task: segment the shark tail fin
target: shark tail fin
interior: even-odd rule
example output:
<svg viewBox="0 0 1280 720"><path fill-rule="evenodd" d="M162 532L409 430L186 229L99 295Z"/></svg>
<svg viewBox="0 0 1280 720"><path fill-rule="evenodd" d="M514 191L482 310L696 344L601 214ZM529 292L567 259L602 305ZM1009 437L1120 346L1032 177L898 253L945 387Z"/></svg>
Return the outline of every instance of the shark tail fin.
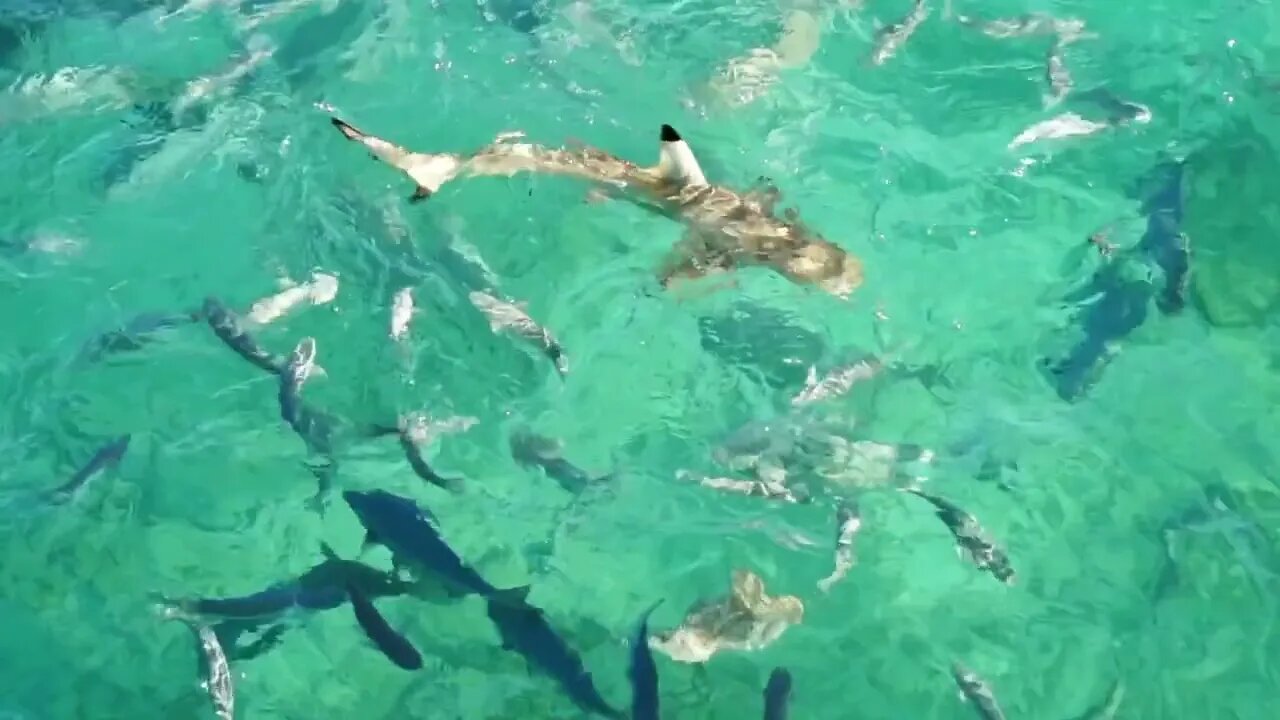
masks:
<svg viewBox="0 0 1280 720"><path fill-rule="evenodd" d="M503 589L499 589L489 595L488 601L512 607L517 607L521 605L527 604L527 598L531 588L528 584L516 587Z"/></svg>
<svg viewBox="0 0 1280 720"><path fill-rule="evenodd" d="M706 178L694 153L678 132L671 125L665 124L661 126L660 135L659 160L657 171L664 179L682 185L707 185Z"/></svg>

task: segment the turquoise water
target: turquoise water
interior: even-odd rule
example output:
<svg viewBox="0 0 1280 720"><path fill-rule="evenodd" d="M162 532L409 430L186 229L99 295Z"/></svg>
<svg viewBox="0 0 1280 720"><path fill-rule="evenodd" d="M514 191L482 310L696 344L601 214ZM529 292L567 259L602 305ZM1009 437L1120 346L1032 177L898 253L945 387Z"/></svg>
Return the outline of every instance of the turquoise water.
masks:
<svg viewBox="0 0 1280 720"><path fill-rule="evenodd" d="M7 319L0 351L0 618L0 718L212 717L190 632L157 616L156 597L248 595L320 562L322 541L354 559L364 531L339 498L317 515L305 446L280 419L275 380L231 354L202 323L170 330L139 351L86 360L86 342L144 312L183 312L213 294L239 310L316 271L339 277L339 294L254 331L279 354L314 336L326 375L307 384L308 403L360 424L414 412L478 420L468 431L438 436L428 454L441 473L467 477L468 491L450 496L413 476L393 439L340 442L337 487L396 491L432 508L452 546L497 586L532 584L531 599L580 653L606 699L625 707L627 638L642 609L662 597L652 628L674 629L696 601L724 596L736 567L759 573L771 594L800 596L805 619L763 650L719 653L703 668L658 657L665 717L756 717L770 669L792 671L795 718L966 718L977 712L957 699L949 667L958 660L987 680L1010 718L1076 719L1122 684L1118 718L1270 718L1280 689L1279 538L1280 205L1266 188L1280 173L1280 9L1273 3L952 2L954 11L992 19L1034 12L1084 19L1091 34L1063 51L1075 85L1058 108L1044 107L1046 37L996 39L944 16L941 4L886 64L868 63L878 28L910 13L906 0L830 3L813 10L823 33L817 51L745 106L718 102L706 87L731 58L776 42L785 10L773 2L548 2L536 28L517 18L518 2L261 2L95 8L86 2L42 19L38 2L0 16L22 31L1 35L0 305ZM553 146L573 137L644 164L656 159L659 124L678 126L713 181L741 189L768 174L807 223L864 261L867 281L846 303L756 269L735 273L736 285L705 292L660 292L652 274L681 227L620 202L587 203L581 183L545 177L455 183L426 203L410 204L411 184L332 132L326 110L419 151L468 151L511 129ZM240 718L578 718L554 684L502 649L479 599L425 602L399 596L377 606L426 656L426 670L406 674L377 655L344 608L299 618L270 653L233 663ZM727 475L712 451L745 424L783 419L811 364L822 372L861 355L894 352L899 366L812 410L851 438L922 445L936 452L925 487L972 512L1011 557L1019 581L1007 587L957 556L952 538L923 500L879 486L856 494L865 525L856 540L857 566L827 595L815 583L830 572L836 531L831 501L791 506L716 492L676 478L680 470ZM1187 308L1169 316L1152 308L1093 386L1075 402L1061 400L1039 365L1068 351L1085 330L1060 299L1104 263L1084 240L1106 225L1122 260L1147 225L1139 204L1154 168L1185 158L1189 188L1183 227L1195 251ZM562 381L543 357L489 328L466 294L486 286L520 301L566 348L572 370ZM511 458L508 436L523 427L562 441L567 459L614 480L577 498ZM1008 149L1020 131L1064 111L1100 120L1094 89L1149 108L1151 121ZM125 460L63 506L47 498L112 435L133 434ZM392 296L411 286L417 307L406 341L387 337ZM257 49L263 61L192 96L189 81L223 74ZM1193 517L1207 495L1229 498L1210 520ZM371 548L361 559L389 568L387 551Z"/></svg>

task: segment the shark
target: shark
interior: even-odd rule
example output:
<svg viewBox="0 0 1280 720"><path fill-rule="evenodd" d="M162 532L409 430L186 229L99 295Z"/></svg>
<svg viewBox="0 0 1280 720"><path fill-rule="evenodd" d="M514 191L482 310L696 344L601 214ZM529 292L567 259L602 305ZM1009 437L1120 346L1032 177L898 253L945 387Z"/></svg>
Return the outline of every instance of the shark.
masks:
<svg viewBox="0 0 1280 720"><path fill-rule="evenodd" d="M742 192L709 182L690 146L673 126L664 123L659 132L659 160L655 166L641 166L594 147L555 148L519 141L523 133L503 133L482 149L465 154L416 152L366 132L333 115L330 122L347 139L361 145L377 159L404 173L416 186L410 201L421 202L438 193L446 184L457 179L488 176L508 177L523 173L571 177L591 183L596 196L616 197L686 225L686 233L658 272L663 288L678 280L691 280L748 266L763 266L796 284L815 287L845 301L864 282L862 261L803 223L794 208L777 215L778 188L765 180Z"/></svg>

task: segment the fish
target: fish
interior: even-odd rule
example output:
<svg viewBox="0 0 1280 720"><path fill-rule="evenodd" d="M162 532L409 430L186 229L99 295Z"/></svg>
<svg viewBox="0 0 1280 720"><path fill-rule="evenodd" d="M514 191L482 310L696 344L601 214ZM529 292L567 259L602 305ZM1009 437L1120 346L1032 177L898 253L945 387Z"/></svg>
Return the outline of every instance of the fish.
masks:
<svg viewBox="0 0 1280 720"><path fill-rule="evenodd" d="M395 574L376 569L358 561L342 559L326 544L321 544L323 561L296 578L275 584L263 590L242 596L212 597L162 598L161 603L167 615L196 619L211 626L229 657L252 660L278 644L287 628L283 621L298 614L324 611L339 607L348 600L348 588L353 585L366 598L394 597L413 593L418 589L415 584L398 578ZM259 639L242 647L239 641L242 635L264 629Z"/></svg>
<svg viewBox="0 0 1280 720"><path fill-rule="evenodd" d="M1124 700L1125 688L1123 683L1119 678L1111 685L1105 697L1098 703L1092 706L1073 719L1075 720L1114 720L1119 707Z"/></svg>
<svg viewBox="0 0 1280 720"><path fill-rule="evenodd" d="M719 650L757 651L767 647L781 637L789 627L802 622L804 614L803 602L796 596L768 596L761 577L747 570L738 569L733 572L730 595L715 601L696 603L678 628L649 637L650 645L678 662L705 663Z"/></svg>
<svg viewBox="0 0 1280 720"><path fill-rule="evenodd" d="M265 325L278 319L303 302L309 302L316 305L326 304L332 301L337 295L339 283L337 276L321 273L313 273L311 281L298 284L290 284L279 292L255 302L251 307L247 315L248 319L259 325Z"/></svg>
<svg viewBox="0 0 1280 720"><path fill-rule="evenodd" d="M413 430L409 425L402 423L397 433L399 444L411 468L418 477L427 482L450 492L460 492L464 489L465 481L460 477L444 477L437 473L427 462L422 453L421 446L422 442L415 435Z"/></svg>
<svg viewBox="0 0 1280 720"><path fill-rule="evenodd" d="M127 451L131 440L131 434L124 434L113 439L97 450L87 463L78 469L70 479L51 492L51 502L62 504L73 500L91 480L103 473L117 467Z"/></svg>
<svg viewBox="0 0 1280 720"><path fill-rule="evenodd" d="M763 720L786 720L788 716L788 708L792 687L792 677L787 669L779 667L773 669L768 679L764 692L764 709Z"/></svg>
<svg viewBox="0 0 1280 720"><path fill-rule="evenodd" d="M642 615L632 639L628 674L632 687L631 720L659 720L660 716L659 678L656 664L648 645L648 620L651 614L663 601L659 600L649 607Z"/></svg>
<svg viewBox="0 0 1280 720"><path fill-rule="evenodd" d="M209 694L217 717L221 720L234 720L235 696L233 682L229 664L222 647L214 631L208 626L176 616L185 621L194 633L200 646L203 662L207 676L205 687Z"/></svg>
<svg viewBox="0 0 1280 720"><path fill-rule="evenodd" d="M982 21L966 15L957 15L956 20L962 24L978 28L989 37L1000 39L1038 35L1057 35L1057 41L1065 44L1087 37L1084 33L1086 23L1078 18L1059 19L1043 13L1032 13L1023 16L989 21Z"/></svg>
<svg viewBox="0 0 1280 720"><path fill-rule="evenodd" d="M307 337L299 342L284 365L279 375L278 400L282 419L303 441L309 451L319 456L322 460L312 467L320 485L312 504L318 511L322 510L332 484L332 478L337 469L337 461L334 455L334 437L337 425L336 419L325 413L313 409L304 403L301 397L301 389L315 369L316 345L314 338Z"/></svg>
<svg viewBox="0 0 1280 720"><path fill-rule="evenodd" d="M990 540L976 518L948 501L913 487L902 490L926 500L935 507L937 516L944 522L955 538L960 551L967 553L978 568L988 572L1000 581L1012 585L1017 577L1004 550Z"/></svg>
<svg viewBox="0 0 1280 720"><path fill-rule="evenodd" d="M520 430L512 433L509 439L510 450L513 458L524 467L539 467L567 492L576 495L589 487L612 479L612 475L594 476L562 457L562 443L535 434L526 430Z"/></svg>
<svg viewBox="0 0 1280 720"><path fill-rule="evenodd" d="M441 536L430 513L411 500L382 490L366 491L347 490L342 495L366 530L366 543L381 544L391 550L398 566L404 566L439 577L459 592L478 594L487 598L505 594L508 598L528 588L498 589L489 583L455 553Z"/></svg>
<svg viewBox="0 0 1280 720"><path fill-rule="evenodd" d="M366 635L383 654L395 664L405 670L419 670L424 666L421 655L411 642L391 626L377 610L372 601L367 598L353 585L348 585L347 591L358 623Z"/></svg>
<svg viewBox="0 0 1280 720"><path fill-rule="evenodd" d="M871 62L875 65L882 65L894 56L927 18L930 12L925 0L915 0L911 12L901 21L885 27L879 32L875 46L871 55Z"/></svg>
<svg viewBox="0 0 1280 720"><path fill-rule="evenodd" d="M405 287L395 293L392 303L390 325L390 336L394 339L399 340L407 334L410 322L414 313L414 303L411 288Z"/></svg>
<svg viewBox="0 0 1280 720"><path fill-rule="evenodd" d="M658 273L663 288L678 279L692 279L746 265L764 265L797 284L813 286L844 300L863 282L862 261L808 228L793 211L779 218L774 215L775 198L759 192L740 193L708 182L687 141L670 125L662 125L659 135L659 163L654 167L642 167L593 147L553 148L517 141L508 135L469 155L415 153L356 128L335 116L330 122L349 140L361 144L379 159L406 174L415 184L414 201L429 198L450 181L460 177L509 176L522 172L575 177L617 195L641 207L685 224L687 232Z"/></svg>
<svg viewBox="0 0 1280 720"><path fill-rule="evenodd" d="M491 331L496 333L509 330L517 336L534 343L547 358L551 360L561 376L566 375L568 371L567 359L561 346L554 336L530 317L525 302L514 302L498 298L488 292L473 291L468 294L469 301L488 319Z"/></svg>
<svg viewBox="0 0 1280 720"><path fill-rule="evenodd" d="M199 320L198 313L165 314L161 313L143 313L131 319L120 328L101 334L86 344L82 357L89 362L96 362L108 355L139 350L152 341L157 334L163 331L183 326Z"/></svg>
<svg viewBox="0 0 1280 720"><path fill-rule="evenodd" d="M248 334L239 316L219 299L211 296L204 299L201 314L215 335L228 347L254 366L274 375L280 375L287 363L286 358L262 348L252 336Z"/></svg>
<svg viewBox="0 0 1280 720"><path fill-rule="evenodd" d="M1050 139L1058 139L1095 134L1111 127L1111 123L1090 121L1073 112L1067 112L1041 122L1032 125L1024 130L1009 143L1008 148L1012 149L1041 140Z"/></svg>
<svg viewBox="0 0 1280 720"><path fill-rule="evenodd" d="M876 358L858 360L853 363L835 368L819 378L815 366L810 366L803 390L791 399L791 407L799 407L832 397L838 397L848 392L856 383L873 378L885 367L884 361Z"/></svg>
<svg viewBox="0 0 1280 720"><path fill-rule="evenodd" d="M727 493L733 493L790 503L807 503L812 499L803 488L789 488L782 482L766 480L743 480L732 478L702 476L686 470L678 470L676 474L677 480L688 481L696 479L701 486Z"/></svg>
<svg viewBox="0 0 1280 720"><path fill-rule="evenodd" d="M1057 104L1063 100L1073 87L1073 79L1064 61L1064 43L1056 40L1051 46L1046 57L1046 77L1050 90L1046 100L1046 105L1050 107Z"/></svg>
<svg viewBox="0 0 1280 720"><path fill-rule="evenodd" d="M1081 399L1101 378L1103 371L1117 355L1123 341L1146 322L1152 300L1163 315L1176 314L1186 306L1191 276L1191 253L1189 239L1181 230L1184 196L1184 167L1182 163L1169 163L1157 168L1156 174L1164 176L1157 190L1143 200L1143 210L1147 217L1146 231L1135 248L1119 254L1102 233L1096 233L1089 239L1107 261L1092 274L1088 282L1066 294L1063 301L1082 305L1074 318L1082 337L1063 358L1055 361L1044 359L1039 363L1061 399L1071 402ZM1151 271L1152 264L1159 269L1164 283L1158 284Z"/></svg>
<svg viewBox="0 0 1280 720"><path fill-rule="evenodd" d="M998 703L989 685L974 673L957 662L952 665L953 678L959 688L962 698L972 703L980 716L985 720L1005 720L1005 716Z"/></svg>
<svg viewBox="0 0 1280 720"><path fill-rule="evenodd" d="M837 526L834 568L831 574L818 582L819 589L826 593L839 581L844 578L855 563L855 557L853 543L856 535L863 526L858 506L853 501L846 501L841 503L837 509Z"/></svg>
<svg viewBox="0 0 1280 720"><path fill-rule="evenodd" d="M530 666L541 670L554 680L574 703L582 710L609 718L624 719L626 715L609 705L600 694L579 655L550 625L543 611L523 600L527 592L520 590L503 597L488 597L487 613L499 633L503 649L521 654Z"/></svg>

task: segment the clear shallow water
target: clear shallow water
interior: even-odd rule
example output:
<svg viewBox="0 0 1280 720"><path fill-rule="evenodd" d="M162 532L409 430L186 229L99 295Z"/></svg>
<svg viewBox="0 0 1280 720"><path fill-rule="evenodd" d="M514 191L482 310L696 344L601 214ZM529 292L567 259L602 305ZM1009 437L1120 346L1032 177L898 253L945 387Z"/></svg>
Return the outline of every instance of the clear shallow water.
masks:
<svg viewBox="0 0 1280 720"><path fill-rule="evenodd" d="M417 480L390 439L343 446L339 487L402 492L431 507L457 550L498 586L533 583L532 599L579 650L607 699L625 705L625 637L642 608L663 597L652 626L673 628L696 599L724 594L732 568L754 569L772 593L801 596L806 618L765 651L719 654L702 670L658 657L668 717L754 717L769 668L786 665L796 678L795 718L967 718L946 668L959 659L989 681L1010 717L1077 718L1119 679L1127 690L1118 717L1264 718L1277 692L1277 435L1276 204L1266 188L1280 161L1274 3L1242 2L1222 10L1189 3L954 3L956 11L998 18L1033 11L1083 18L1096 37L1067 47L1075 88L1059 109L1043 108L1045 37L994 40L934 13L883 67L867 63L878 27L906 16L910 3L868 0L864 7L823 9L820 49L751 104L732 108L709 101L704 85L730 58L775 41L782 12L772 3L591 3L551 3L545 24L527 33L496 4L384 2L211 4L160 20L160 8L108 18L89 7L28 26L27 43L3 53L0 305L8 319L2 351L0 709L25 718L207 716L190 633L155 616L153 596L249 594L316 565L322 540L355 558L364 532L339 500L322 518L305 507L315 488L301 442L279 419L274 382L227 351L201 324L174 330L141 351L90 364L76 359L86 341L142 312L177 312L215 294L239 309L316 270L340 277L334 303L300 310L258 332L278 353L313 335L328 376L307 386L316 406L367 423L417 409L480 422L433 445L433 463L472 482L469 493L449 497ZM648 163L662 122L681 128L714 181L741 188L766 173L809 224L865 261L867 282L846 304L756 270L739 273L737 287L683 300L656 291L652 273L680 226L619 203L587 204L580 184L552 179L476 180L411 206L407 183L334 134L318 104L416 150L469 150L512 128L551 145L572 137ZM957 558L950 535L921 501L893 492L863 493L857 568L827 596L814 583L830 571L834 523L829 504L778 506L677 482L681 468L721 474L711 450L740 426L780 416L806 373L902 343L907 364L945 367L947 387L889 374L823 406L858 437L937 449L928 484L978 517L1009 553L1021 577L1010 589ZM479 600L433 605L396 597L378 607L427 654L427 671L403 674L370 649L345 609L310 616L267 655L234 664L240 717L576 717L553 684L501 650ZM1186 230L1196 249L1191 305L1175 317L1152 311L1083 400L1062 402L1036 365L1078 339L1059 298L1099 266L1083 239L1110 222L1115 245L1135 245L1145 224L1131 189L1167 156L1191 158ZM573 371L562 382L543 359L490 330L465 295L488 284L522 301L565 345ZM507 436L520 425L563 440L567 457L593 472L618 471L614 491L575 504L554 482L512 461ZM1151 122L1007 150L1018 132L1063 110L1100 117L1081 97L1096 87L1150 108ZM44 501L109 435L134 434L125 462L66 507ZM132 104L175 101L195 78L218 75L264 46L271 57L164 125ZM1176 521L1215 483L1231 491L1235 508L1199 532ZM419 307L407 344L386 337L392 295L411 284ZM1178 583L1162 583L1169 553L1160 529L1172 526ZM562 521L546 568L529 560ZM385 550L364 557L386 568Z"/></svg>

